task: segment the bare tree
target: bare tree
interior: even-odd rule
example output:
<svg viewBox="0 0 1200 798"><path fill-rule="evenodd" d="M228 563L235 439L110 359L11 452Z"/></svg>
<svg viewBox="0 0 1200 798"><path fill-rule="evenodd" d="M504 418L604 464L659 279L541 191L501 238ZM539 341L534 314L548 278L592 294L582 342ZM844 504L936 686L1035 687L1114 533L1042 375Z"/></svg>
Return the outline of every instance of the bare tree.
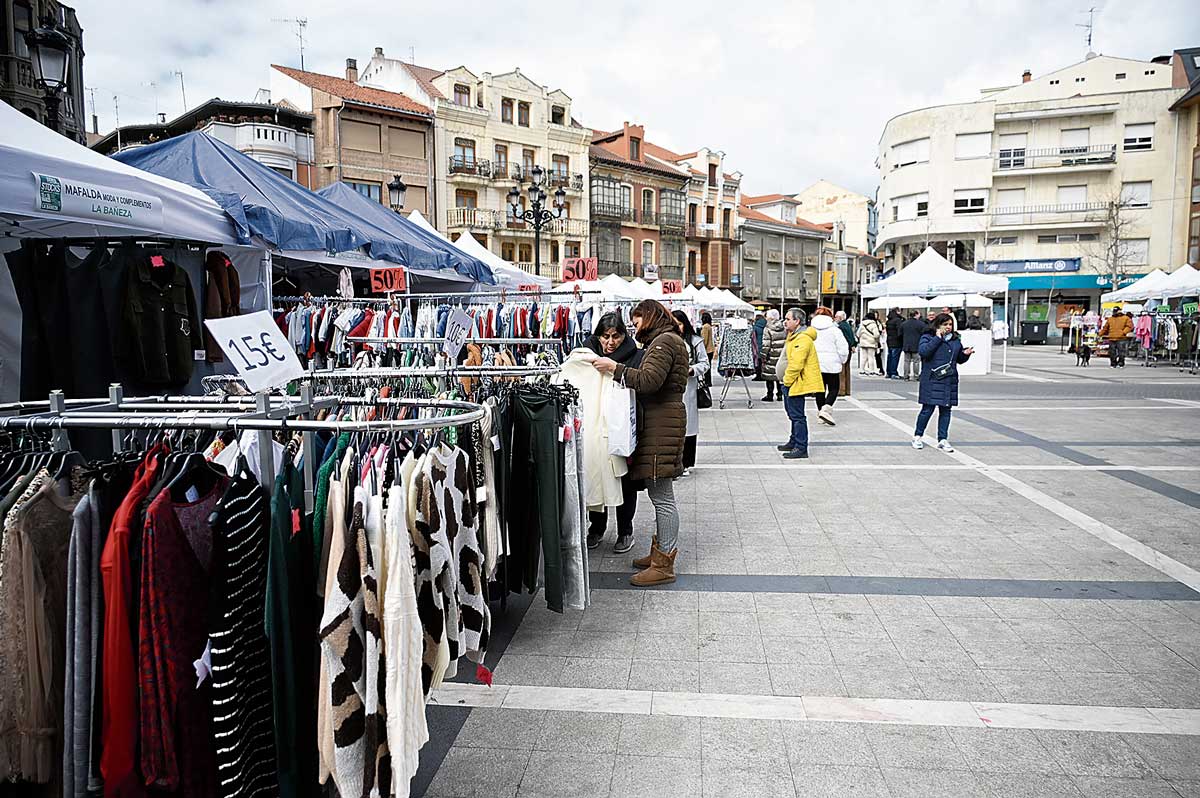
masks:
<svg viewBox="0 0 1200 798"><path fill-rule="evenodd" d="M1125 275L1129 258L1133 251L1130 239L1134 222L1126 211L1137 206L1133 200L1118 189L1113 189L1102 202L1102 207L1089 216L1089 221L1099 224L1101 229L1096 242L1083 242L1081 250L1100 265L1112 281L1110 290L1118 289Z"/></svg>

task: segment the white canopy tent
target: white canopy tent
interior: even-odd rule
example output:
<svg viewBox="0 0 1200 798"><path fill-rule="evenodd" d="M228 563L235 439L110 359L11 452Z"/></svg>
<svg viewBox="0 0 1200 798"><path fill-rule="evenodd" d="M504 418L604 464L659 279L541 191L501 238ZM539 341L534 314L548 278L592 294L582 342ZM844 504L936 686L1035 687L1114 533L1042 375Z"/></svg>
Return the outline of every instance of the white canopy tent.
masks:
<svg viewBox="0 0 1200 798"><path fill-rule="evenodd" d="M989 275L960 269L929 246L925 251L912 262L891 277L862 286L861 295L865 298L881 297L894 295L909 296L922 295L1003 293L1007 320L1008 296L1008 278L1001 275ZM1004 349L1003 372L1007 374L1007 344Z"/></svg>
<svg viewBox="0 0 1200 798"><path fill-rule="evenodd" d="M1200 271L1188 265L1183 265L1167 277L1158 290L1162 298L1175 298L1189 296L1194 296L1200 294Z"/></svg>
<svg viewBox="0 0 1200 798"><path fill-rule="evenodd" d="M482 245L470 234L463 235L456 241L451 241L443 235L415 209L407 218L428 232L446 241L452 246L466 254L485 263L492 271L497 280L497 286L485 286L489 291L498 288L516 288L522 285L536 285L543 290L549 290L553 284L550 278L530 274L511 264Z"/></svg>
<svg viewBox="0 0 1200 798"><path fill-rule="evenodd" d="M1121 302L1129 300L1141 300L1156 296L1152 291L1170 276L1161 269L1156 268L1131 284L1122 288L1102 294L1101 302Z"/></svg>
<svg viewBox="0 0 1200 798"><path fill-rule="evenodd" d="M974 293L969 294L957 293L940 295L928 300L928 307L973 308L992 308L993 300Z"/></svg>
<svg viewBox="0 0 1200 798"><path fill-rule="evenodd" d="M867 304L867 308L871 310L885 310L893 308L897 308L904 309L925 307L929 301L922 297L910 296L883 296L871 300Z"/></svg>

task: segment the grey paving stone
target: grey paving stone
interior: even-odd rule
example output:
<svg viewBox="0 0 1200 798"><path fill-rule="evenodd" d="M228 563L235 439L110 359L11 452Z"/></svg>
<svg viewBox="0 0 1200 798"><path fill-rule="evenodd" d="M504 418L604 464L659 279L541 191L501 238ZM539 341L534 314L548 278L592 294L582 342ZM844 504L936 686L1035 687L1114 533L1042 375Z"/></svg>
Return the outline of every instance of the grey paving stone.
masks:
<svg viewBox="0 0 1200 798"><path fill-rule="evenodd" d="M781 731L789 758L794 767L796 763L853 765L858 766L871 766L876 764L874 753L866 733L865 726L861 724L808 721L781 721Z"/></svg>
<svg viewBox="0 0 1200 798"><path fill-rule="evenodd" d="M1150 766L1119 735L1081 731L1039 731L1034 733L1066 773L1070 775L1103 777L1142 778L1152 773Z"/></svg>
<svg viewBox="0 0 1200 798"><path fill-rule="evenodd" d="M1200 798L1200 780L1179 780L1174 779L1167 781L1179 794L1183 798Z"/></svg>
<svg viewBox="0 0 1200 798"><path fill-rule="evenodd" d="M993 618L998 617L982 598L972 597L942 596L926 596L925 600L935 614L943 618Z"/></svg>
<svg viewBox="0 0 1200 798"><path fill-rule="evenodd" d="M855 767L839 765L809 764L800 763L793 767L793 776L798 794L806 796L839 796L839 798L887 798L891 795L880 769L875 767Z"/></svg>
<svg viewBox="0 0 1200 798"><path fill-rule="evenodd" d="M494 684L512 684L534 686L556 686L560 684L562 672L566 665L567 657L561 656L528 655L506 651L494 671Z"/></svg>
<svg viewBox="0 0 1200 798"><path fill-rule="evenodd" d="M824 634L829 637L880 638L888 639L888 635L884 627L873 612L869 613L829 612L817 614Z"/></svg>
<svg viewBox="0 0 1200 798"><path fill-rule="evenodd" d="M631 665L631 659L593 659L572 657L567 659L558 684L563 687L581 687L611 689L627 689Z"/></svg>
<svg viewBox="0 0 1200 798"><path fill-rule="evenodd" d="M767 593L755 593L754 597L756 608L760 613L771 612L811 615L816 614L810 595L799 593Z"/></svg>
<svg viewBox="0 0 1200 798"><path fill-rule="evenodd" d="M619 754L616 758L610 796L624 798L695 798L702 795L702 766L699 759L670 759L659 756L638 756Z"/></svg>
<svg viewBox="0 0 1200 798"><path fill-rule="evenodd" d="M473 708L454 741L454 746L466 748L501 748L531 751L537 741L546 711L487 708Z"/></svg>
<svg viewBox="0 0 1200 798"><path fill-rule="evenodd" d="M1081 794L1071 777L1060 775L1021 773L1004 774L990 773L976 773L975 778L990 798L1081 798Z"/></svg>
<svg viewBox="0 0 1200 798"><path fill-rule="evenodd" d="M968 770L968 764L945 728L933 726L896 726L880 724L867 726L865 732L880 767L910 767L934 770Z"/></svg>
<svg viewBox="0 0 1200 798"><path fill-rule="evenodd" d="M836 594L822 595L818 594L811 596L814 610L819 613L841 613L874 614L874 610L866 595L842 594Z"/></svg>
<svg viewBox="0 0 1200 798"><path fill-rule="evenodd" d="M591 658L629 659L634 655L637 633L631 630L614 632L606 631L581 631L574 633L572 640L573 650L568 653L578 657Z"/></svg>
<svg viewBox="0 0 1200 798"><path fill-rule="evenodd" d="M534 749L540 751L578 752L587 753L616 753L622 715L611 713L551 711L546 716L539 730Z"/></svg>
<svg viewBox="0 0 1200 798"><path fill-rule="evenodd" d="M644 592L643 611L697 612L699 608L699 602L698 595L693 592L667 591L654 590Z"/></svg>
<svg viewBox="0 0 1200 798"><path fill-rule="evenodd" d="M977 668L956 669L919 667L913 666L910 670L925 699L949 701L1003 701L1004 697L988 678L985 672Z"/></svg>
<svg viewBox="0 0 1200 798"><path fill-rule="evenodd" d="M647 631L640 631L637 636L633 655L633 659L698 661L698 635Z"/></svg>
<svg viewBox="0 0 1200 798"><path fill-rule="evenodd" d="M766 769L787 771L788 756L780 720L766 720L717 718L703 718L701 724L703 756L706 761L711 757L754 761Z"/></svg>
<svg viewBox="0 0 1200 798"><path fill-rule="evenodd" d="M835 661L828 641L822 636L794 637L763 636L762 640L767 663L799 663L832 665Z"/></svg>
<svg viewBox="0 0 1200 798"><path fill-rule="evenodd" d="M631 690L670 692L700 692L699 670L699 662L692 661L634 659L631 664L627 688Z"/></svg>
<svg viewBox="0 0 1200 798"><path fill-rule="evenodd" d="M567 753L552 751L533 751L519 786L518 797L523 798L591 798L598 796L607 796L610 792L615 766L616 754Z"/></svg>
<svg viewBox="0 0 1200 798"><path fill-rule="evenodd" d="M531 752L496 748L490 749L456 747L451 748L431 782L427 795L436 798L490 798L495 795L509 798L516 795Z"/></svg>
<svg viewBox="0 0 1200 798"><path fill-rule="evenodd" d="M996 773L1018 773L1059 774L1064 771L1051 757L1034 732L1030 730L950 728L948 732L970 769L977 772Z"/></svg>
<svg viewBox="0 0 1200 798"><path fill-rule="evenodd" d="M903 767L882 767L882 773L892 798L989 798L987 793L974 775L968 771L927 769Z"/></svg>
<svg viewBox="0 0 1200 798"><path fill-rule="evenodd" d="M740 662L766 664L766 659L762 638L757 634L702 633L699 638L699 659L703 661L735 663Z"/></svg>
<svg viewBox="0 0 1200 798"><path fill-rule="evenodd" d="M728 612L751 613L756 612L755 594L750 592L723 592L714 591L698 593L698 606L701 613L712 612Z"/></svg>
<svg viewBox="0 0 1200 798"><path fill-rule="evenodd" d="M758 628L761 634L765 636L796 637L825 636L824 631L815 613L809 613L786 611L769 611L760 609L757 614Z"/></svg>
<svg viewBox="0 0 1200 798"><path fill-rule="evenodd" d="M776 663L767 665L770 677L768 693L784 696L846 696L848 692L838 669L834 666L797 663Z"/></svg>
<svg viewBox="0 0 1200 798"><path fill-rule="evenodd" d="M838 666L890 667L903 666L903 660L894 644L889 639L879 638L851 638L834 636L827 638L827 643L834 661Z"/></svg>
<svg viewBox="0 0 1200 798"><path fill-rule="evenodd" d="M1125 734L1123 738L1159 776L1167 779L1200 780L1200 736Z"/></svg>
<svg viewBox="0 0 1200 798"><path fill-rule="evenodd" d="M1169 782L1154 776L1144 778L1078 777L1074 779L1075 786L1085 798L1179 798L1187 793L1178 792Z"/></svg>
<svg viewBox="0 0 1200 798"><path fill-rule="evenodd" d="M837 665L847 695L855 697L874 698L897 698L920 699L926 697L909 668L902 663L897 665L882 667L872 665L864 667Z"/></svg>
<svg viewBox="0 0 1200 798"><path fill-rule="evenodd" d="M679 757L698 760L703 752L701 718L651 715L625 715L622 719L617 753L624 755L634 755L650 757Z"/></svg>
<svg viewBox="0 0 1200 798"><path fill-rule="evenodd" d="M743 694L760 695L771 694L771 677L766 665L760 664L717 662L699 662L700 691L706 693Z"/></svg>
<svg viewBox="0 0 1200 798"><path fill-rule="evenodd" d="M639 618L637 630L640 633L648 632L658 634L698 634L698 612L694 611L671 609L644 609ZM695 599L695 593L683 593L683 591L663 591L653 595L674 595L678 593L691 596Z"/></svg>
<svg viewBox="0 0 1200 798"><path fill-rule="evenodd" d="M585 631L608 631L623 632L637 629L639 613L623 609L608 609L590 608L584 612L578 622L578 629Z"/></svg>

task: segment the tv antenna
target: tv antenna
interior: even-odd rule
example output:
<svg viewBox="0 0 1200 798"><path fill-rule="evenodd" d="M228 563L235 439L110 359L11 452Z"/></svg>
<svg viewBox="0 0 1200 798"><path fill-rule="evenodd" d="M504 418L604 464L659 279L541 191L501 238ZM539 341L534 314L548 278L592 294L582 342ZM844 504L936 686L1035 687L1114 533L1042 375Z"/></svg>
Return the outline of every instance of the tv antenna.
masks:
<svg viewBox="0 0 1200 798"><path fill-rule="evenodd" d="M1087 10L1088 16L1088 23L1076 23L1076 27L1084 28L1087 32L1086 41L1089 53L1092 51L1092 44L1094 28L1094 15L1096 8L1092 7Z"/></svg>
<svg viewBox="0 0 1200 798"><path fill-rule="evenodd" d="M305 33L307 27L308 21L306 17L300 17L296 18L273 18L272 21L279 23L289 23L295 25L296 34L299 42L300 66L301 71L305 71L304 53Z"/></svg>
<svg viewBox="0 0 1200 798"><path fill-rule="evenodd" d="M186 93L184 79L184 72L180 70L176 70L172 72L173 76L178 76L179 80L183 104L183 113L186 113L188 109L188 105L186 99Z"/></svg>

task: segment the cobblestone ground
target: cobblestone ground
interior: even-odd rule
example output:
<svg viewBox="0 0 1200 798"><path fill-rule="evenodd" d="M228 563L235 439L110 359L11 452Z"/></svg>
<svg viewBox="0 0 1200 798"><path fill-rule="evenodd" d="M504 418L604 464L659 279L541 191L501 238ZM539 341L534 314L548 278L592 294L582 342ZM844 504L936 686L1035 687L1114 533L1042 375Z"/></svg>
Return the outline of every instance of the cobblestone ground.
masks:
<svg viewBox="0 0 1200 798"><path fill-rule="evenodd" d="M414 794L440 796L756 796L1089 796L1200 796L1200 377L1166 367L1113 370L1102 360L1083 370L1056 350L1029 348L1010 353L1009 374L964 379L951 433L954 454L910 448L916 384L855 377L853 396L836 402L836 427L821 425L810 406L811 461L784 462L773 447L787 437L782 405L762 403L763 383L749 383L755 406L748 410L741 384L732 385L727 409L703 410L698 467L675 486L682 517L677 583L666 590L628 589L628 558L612 555L613 530L592 559L593 606L585 612L549 613L538 596L510 602L497 619L494 686L448 685L430 708L431 734ZM644 494L636 521L641 554L654 523Z"/></svg>

